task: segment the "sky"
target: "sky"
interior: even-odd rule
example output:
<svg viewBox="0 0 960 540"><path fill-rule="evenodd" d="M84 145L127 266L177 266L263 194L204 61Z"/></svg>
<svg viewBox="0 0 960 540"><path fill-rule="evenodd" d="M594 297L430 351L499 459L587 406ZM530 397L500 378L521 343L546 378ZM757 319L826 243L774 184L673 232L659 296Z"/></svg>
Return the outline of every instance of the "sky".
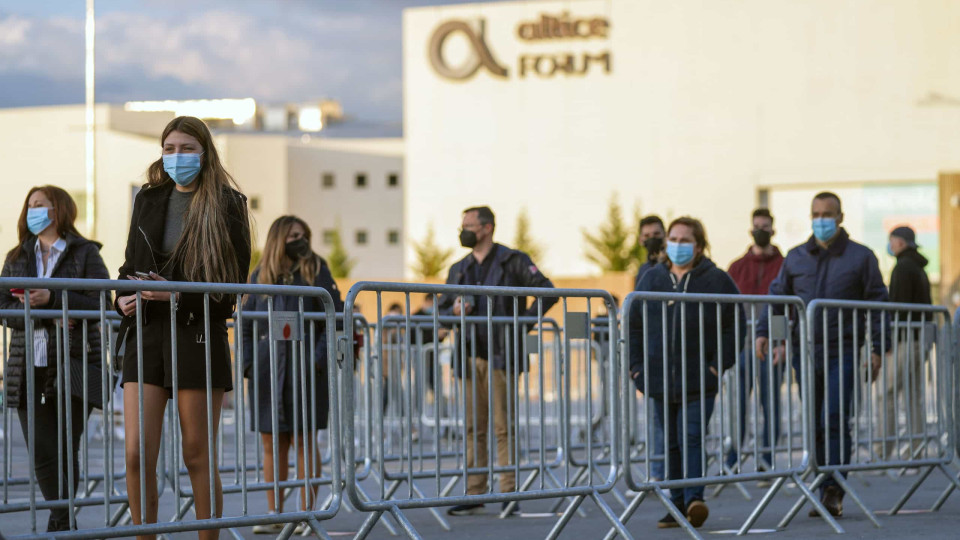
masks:
<svg viewBox="0 0 960 540"><path fill-rule="evenodd" d="M254 97L257 101L284 103L330 98L339 100L350 117L364 121L394 123L402 120L401 37L402 10L407 7L463 3L467 0L96 0L96 102L118 103L139 100ZM85 0L0 0L0 108L79 103L84 102L84 28Z"/></svg>

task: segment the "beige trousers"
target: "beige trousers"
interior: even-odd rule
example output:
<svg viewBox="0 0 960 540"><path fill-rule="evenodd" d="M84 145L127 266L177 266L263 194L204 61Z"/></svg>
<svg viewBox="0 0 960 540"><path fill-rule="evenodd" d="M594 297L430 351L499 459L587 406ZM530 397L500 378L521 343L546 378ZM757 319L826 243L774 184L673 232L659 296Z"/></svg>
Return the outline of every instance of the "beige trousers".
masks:
<svg viewBox="0 0 960 540"><path fill-rule="evenodd" d="M471 380L474 372L468 364L465 368L464 379L466 408L465 409L466 442L467 450L466 455L468 468L488 467L488 442L490 379L488 360L474 359L476 370L476 381ZM512 465L513 448L516 438L516 428L508 417L507 410L508 403L506 374L504 370L492 369L492 397L494 428L496 440L498 466ZM488 490L488 474L470 474L468 478L467 495L485 494ZM500 491L505 493L514 491L516 486L515 472L503 472L499 476ZM476 436L476 449L474 445L474 436ZM476 400L476 407L474 407L474 396ZM476 394L474 395L474 381Z"/></svg>

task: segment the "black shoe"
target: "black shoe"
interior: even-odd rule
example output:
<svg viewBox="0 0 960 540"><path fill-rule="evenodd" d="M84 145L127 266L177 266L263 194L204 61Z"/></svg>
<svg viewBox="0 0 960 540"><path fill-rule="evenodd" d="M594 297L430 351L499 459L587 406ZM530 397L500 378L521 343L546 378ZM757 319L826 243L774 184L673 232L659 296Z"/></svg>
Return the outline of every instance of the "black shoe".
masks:
<svg viewBox="0 0 960 540"><path fill-rule="evenodd" d="M701 500L693 500L687 507L686 516L691 525L695 528L700 528L709 516L709 510L706 504Z"/></svg>
<svg viewBox="0 0 960 540"><path fill-rule="evenodd" d="M513 503L513 506L509 513L506 514L506 517L515 516L520 514L521 512L519 503ZM511 503L509 502L503 502L501 506L501 513L506 510Z"/></svg>
<svg viewBox="0 0 960 540"><path fill-rule="evenodd" d="M483 512L484 506L483 504L465 504L461 505L458 505L448 509L447 514L453 516L466 516L479 514Z"/></svg>
<svg viewBox="0 0 960 540"><path fill-rule="evenodd" d="M680 527L680 524L676 521L672 515L669 513L656 523L659 529L678 528Z"/></svg>
<svg viewBox="0 0 960 540"><path fill-rule="evenodd" d="M821 498L821 502L832 517L842 517L842 505L843 493L837 486L829 486L824 489ZM807 514L811 517L820 517L819 513L815 508Z"/></svg>

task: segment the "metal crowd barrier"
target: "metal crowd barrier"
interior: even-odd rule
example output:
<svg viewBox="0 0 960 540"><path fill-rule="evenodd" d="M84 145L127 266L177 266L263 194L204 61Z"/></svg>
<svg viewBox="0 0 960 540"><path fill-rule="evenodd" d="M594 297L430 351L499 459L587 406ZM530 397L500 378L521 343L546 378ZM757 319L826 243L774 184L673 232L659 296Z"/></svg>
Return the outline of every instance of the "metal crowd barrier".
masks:
<svg viewBox="0 0 960 540"><path fill-rule="evenodd" d="M898 512L934 470L940 470L952 482L948 492L960 485L955 473L947 469L956 458L956 407L953 382L956 364L950 313L943 307L891 303L815 300L807 306L809 354L804 357L803 377L817 459L811 461L807 476L814 476L810 489L832 485L847 495L877 527L882 526L874 513L846 478L848 473L909 468L920 469L917 478L889 511L892 516ZM874 355L882 360L882 366L876 375L869 369ZM798 501L784 519L787 524L802 507L803 501ZM938 509L943 503L944 496L933 508Z"/></svg>
<svg viewBox="0 0 960 540"><path fill-rule="evenodd" d="M236 361L234 414L235 428L232 455L239 455L234 467L217 467L217 455L223 459L225 442L222 429L216 439L212 420L211 357L211 297L226 295L237 298L236 325L242 328L248 318L254 326L266 325L271 373L276 373L277 351L277 323L287 321L295 336L291 346L293 387L307 399L302 399L304 426L294 425L293 454L297 452L296 436L315 438L317 418L306 407L317 399L315 386L307 390L308 375L312 384L317 371L306 367L307 358L315 355L316 322L323 322L326 341L329 406L329 436L331 448L340 448L339 370L334 302L326 290L308 287L131 281L1 278L0 287L26 289L24 310L1 314L7 324L22 325L25 332L26 366L28 495L26 500L9 497L11 488L16 488L20 480L12 477L10 441L13 430L8 412L4 414L3 502L0 513L29 512L30 533L7 538L105 538L226 528L234 537L240 537L233 528L279 523L285 524L280 537L289 537L298 523L306 523L317 535L326 536L320 521L332 518L340 508L343 465L340 452L330 452L330 478L307 478L285 482L261 482L259 467L247 465L245 389L241 372L243 339L241 331L230 347ZM170 429L166 451L161 445L157 467L159 491L169 481L178 511L170 522L118 525L129 505L127 494L120 489L124 475L115 471L115 450L111 427L115 404L112 400L114 339L108 327L117 319L109 296L116 289L135 293L138 312L131 330L143 335L144 290L198 295L204 309L196 322L203 338L206 378L207 438L211 517L194 520L183 520L195 496L191 490L183 489L179 429ZM59 322L49 339L48 360L56 364L58 401L72 395L70 365L77 360L69 356L72 327L79 324L84 329L97 325L101 336L102 396L106 409L103 449L105 464L102 471L91 470L86 452L86 438L82 438L83 464L78 471L71 460L66 460L67 492L57 500L38 500L37 480L33 476L35 450L38 439L34 398L38 390L35 383L33 330L36 319L55 318ZM324 507L277 514L252 512L248 506L249 494L272 490L278 502L281 488L302 488L305 492L322 483L333 487ZM82 508L101 506L104 512L103 527L48 533L37 533L37 511L44 509L67 509L72 529L77 527L77 512ZM243 295L288 295L299 299L297 311L274 313L271 301L266 317L257 313L245 314L242 309ZM150 312L155 316L170 311L173 383L168 427L179 425L176 332L177 303L171 301L169 310L164 307ZM224 495L240 495L240 511L236 515L221 517L224 512L216 497L216 472L232 472L236 482L223 488ZM39 312L29 307L29 294L43 288L60 297L62 307L53 313ZM97 292L100 311L82 312L69 310L69 291ZM59 420L57 437L65 442L58 450L62 470L63 452L73 454L71 408L67 407ZM145 434L139 431L140 485L146 487ZM139 373L143 372L143 342L139 340L136 352L127 351L125 361L137 363ZM324 313L309 313L304 310L304 298L316 298L323 305ZM88 402L87 347L83 342L84 411ZM138 417L143 426L143 380L138 383ZM147 489L141 489L140 508L146 508ZM74 490L73 484L78 476L84 478L81 490ZM4 342L4 374L8 373L6 350ZM249 482L248 473L256 471L256 481ZM276 426L276 411L271 422ZM277 397L276 387L270 395Z"/></svg>
<svg viewBox="0 0 960 540"><path fill-rule="evenodd" d="M730 379L722 376L726 369L741 371L741 362L752 362L751 373L758 374L761 360L754 354L740 354L751 349L757 338L755 326L746 324L746 318L755 322L765 311L771 322L771 353L776 345L785 345L787 365L791 360L794 338L788 327L795 325L801 337L800 354L805 354L806 325L803 302L794 297L745 296L634 292L626 297L622 312L623 358L620 364L621 409L631 416L621 425L622 469L628 487L637 494L619 518L625 524L648 495L654 495L693 539L701 537L664 489L672 492L700 486L757 481L773 482L740 529L740 534L747 533L787 480L793 480L812 504L822 509L819 501L800 479L809 466L807 414L800 414L800 426L791 425L793 401L788 394L780 405L787 410L785 432L801 431L803 439L798 443L789 436L766 447L754 436L751 448L744 448L738 433L739 414L733 414L731 430L727 421L709 422L713 410L721 420L731 411L739 412L744 405L739 401L739 377L733 377L733 388L729 388ZM649 438L641 451L630 451L630 426L639 425L639 433L653 433L656 416L667 421L661 425L665 447L661 451ZM733 469L723 466L728 448L722 442L729 437L740 461ZM635 372L646 392L641 397L631 376L631 360L642 365L642 371ZM748 453L753 456L773 454L772 464L754 458L751 468L741 458ZM687 428L675 437L676 452L669 452L671 433L678 430L675 420ZM699 438L688 434L692 419L702 423ZM774 306L793 314L793 325L783 316L774 316ZM663 461L664 478L657 478L653 470L656 461ZM792 388L792 372L785 370L786 388ZM760 406L758 392L753 394L754 409ZM671 375L652 380L651 372ZM770 393L768 406L772 408L776 393ZM828 514L823 516L832 526L837 524ZM707 426L712 426L720 432L709 434ZM613 538L617 533L611 529L606 538ZM753 430L760 431L755 415ZM636 464L645 467L638 475ZM717 381L708 389L709 379Z"/></svg>
<svg viewBox="0 0 960 540"><path fill-rule="evenodd" d="M403 511L466 504L503 503L508 513L511 505L525 500L572 497L572 501L552 530L549 537L555 539L586 497L590 497L622 535L631 538L600 495L611 490L617 479L617 406L615 392L603 397L609 402L605 422L614 459L598 476L590 474L585 482L573 483L573 464L563 455L559 462L547 435L553 430L539 413L556 408L559 419L560 448L571 448L575 401L583 401L588 417L594 417L594 382L606 378L607 388L614 388L616 374L612 364L602 371L585 364L585 374L571 367L571 342L589 338L590 324L589 299L599 299L607 304L609 327L616 328L616 308L610 295L602 291L382 283L360 282L347 293L345 332L349 336L353 331L352 308L363 293L375 297L378 316L376 335L383 337L391 320L383 319L382 293L402 293L406 298L402 332L394 333L403 353L391 378L401 383L402 411L412 412L393 417L378 407L373 416L375 476L382 480L372 498L362 490L353 470L347 468L346 489L351 502L359 510L372 513L356 536L364 539L384 514L389 513L409 538L420 538ZM491 314L495 301L511 307L514 314L505 324L488 315L476 321L465 313L449 320L434 309L431 326L435 334L448 322L454 325L459 353L442 379L438 361L432 367L442 395L448 387L454 395L451 411L441 413L443 398L432 400L433 416L453 415L446 425L454 430L455 445L441 448L444 422L434 422L430 433L418 424L418 437L413 437L418 408L414 395L420 359L414 352L416 334L409 295L426 293L456 297L472 297ZM563 347L549 358L545 352L547 324L543 315L553 298L561 302ZM494 369L486 369L486 392L478 388L480 374L488 366L475 361L485 333L486 349L502 355L504 366L503 383ZM384 339L377 339L373 368L382 370L372 378L374 396L383 395ZM494 461L495 415L504 416L505 459ZM391 431L391 420L399 420L402 439L398 451L392 452L379 434ZM492 493L494 476L518 479L522 471L531 475L504 493ZM354 396L347 395L343 434L347 440L354 438ZM521 299L532 298L535 318L521 320ZM603 449L587 437L583 460L590 461ZM572 312L567 308L570 301L586 302L586 313ZM467 494L470 483L486 485L482 494ZM480 426L486 422L486 442L471 426ZM486 464L470 459L486 449ZM348 445L346 462L355 461L353 448ZM487 421L478 410L482 401L486 401ZM440 345L434 341L434 358L439 358ZM344 376L353 377L353 369L344 367ZM550 487L553 468L557 485ZM457 493L452 492L458 482L464 483ZM526 436L520 436L520 427L527 427ZM505 386L499 399L497 385ZM355 360L347 350L351 368ZM574 378L587 377L583 385ZM573 390L583 387L585 395ZM351 393L353 384L344 385Z"/></svg>

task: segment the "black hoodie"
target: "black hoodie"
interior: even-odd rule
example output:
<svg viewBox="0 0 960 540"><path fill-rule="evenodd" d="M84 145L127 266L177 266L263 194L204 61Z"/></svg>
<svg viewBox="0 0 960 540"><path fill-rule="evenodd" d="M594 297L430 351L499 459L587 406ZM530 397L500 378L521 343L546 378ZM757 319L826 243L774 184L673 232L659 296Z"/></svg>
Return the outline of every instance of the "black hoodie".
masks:
<svg viewBox="0 0 960 540"><path fill-rule="evenodd" d="M698 303L667 302L665 319L660 301L647 301L645 310L643 298L636 298L630 306L629 336L630 344L630 369L635 385L642 392L649 383L648 396L672 402L693 401L701 399L701 376L704 382L703 397L711 400L718 392L718 377L707 368L712 367L718 374L734 365L737 354L736 321L739 316L739 329L746 328L742 311L738 312L735 303L721 303L718 317L717 303L703 303L703 360L707 366L701 366L701 347L700 308ZM665 263L658 265L646 273L639 283L638 292L701 293L706 294L739 295L737 286L727 273L720 269L708 258L704 258L678 282ZM686 365L686 394L684 397L682 371ZM645 342L644 337L644 310L647 316ZM666 355L667 377L664 376L664 351ZM723 337L718 341L718 329ZM649 369L645 373L645 361ZM645 355L644 344L648 347Z"/></svg>
<svg viewBox="0 0 960 540"><path fill-rule="evenodd" d="M889 291L890 302L901 303L932 304L929 279L924 269L928 264L928 260L913 247L904 250L897 258L897 263L891 275Z"/></svg>

